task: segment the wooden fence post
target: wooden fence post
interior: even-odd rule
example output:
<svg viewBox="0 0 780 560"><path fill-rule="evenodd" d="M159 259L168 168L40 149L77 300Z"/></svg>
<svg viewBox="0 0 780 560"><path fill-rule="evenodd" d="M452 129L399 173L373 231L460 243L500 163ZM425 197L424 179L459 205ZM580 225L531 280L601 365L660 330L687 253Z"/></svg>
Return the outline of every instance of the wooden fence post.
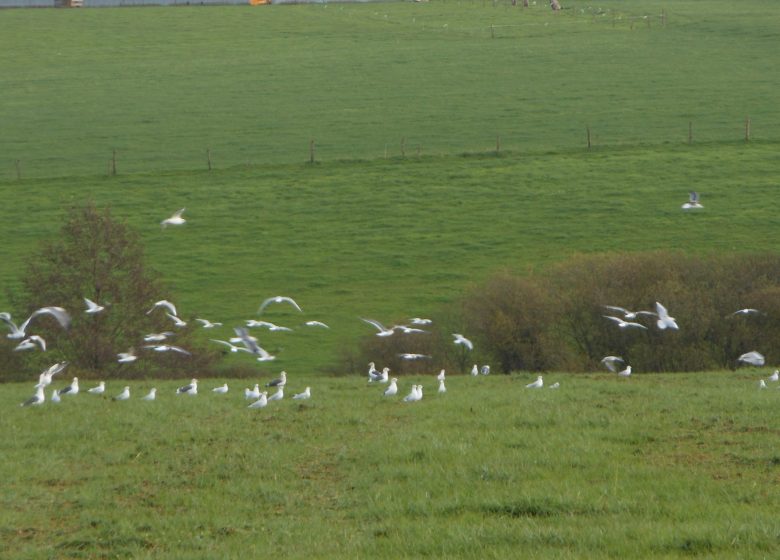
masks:
<svg viewBox="0 0 780 560"><path fill-rule="evenodd" d="M589 151L590 150L592 146L591 139L591 131L589 126L586 126L587 143L587 147Z"/></svg>
<svg viewBox="0 0 780 560"><path fill-rule="evenodd" d="M745 122L745 142L749 142L750 140L751 126L751 121L749 116L747 116Z"/></svg>

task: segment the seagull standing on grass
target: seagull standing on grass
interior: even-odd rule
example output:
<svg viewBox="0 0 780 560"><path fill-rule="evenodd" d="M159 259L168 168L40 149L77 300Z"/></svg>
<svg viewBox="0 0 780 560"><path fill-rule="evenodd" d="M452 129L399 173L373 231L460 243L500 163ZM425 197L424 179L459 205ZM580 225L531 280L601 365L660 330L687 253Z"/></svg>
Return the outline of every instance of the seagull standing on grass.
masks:
<svg viewBox="0 0 780 560"><path fill-rule="evenodd" d="M444 381L446 376L445 369L441 369L439 373L436 378L439 381Z"/></svg>
<svg viewBox="0 0 780 560"><path fill-rule="evenodd" d="M678 330L679 328L674 317L669 316L667 309L660 303L656 301L656 308L658 317L657 324L658 328L662 330L668 329Z"/></svg>
<svg viewBox="0 0 780 560"><path fill-rule="evenodd" d="M258 314L262 313L267 306L273 303L287 303L293 306L297 311L302 312L301 308L291 297L283 296L276 296L274 297L270 297L263 301L258 311Z"/></svg>
<svg viewBox="0 0 780 560"><path fill-rule="evenodd" d="M549 386L548 388L551 389L556 389L560 388L560 384L559 382L555 382L555 383Z"/></svg>
<svg viewBox="0 0 780 560"><path fill-rule="evenodd" d="M763 355L756 351L752 351L743 354L739 356L738 361L741 362L756 366L763 366L765 363L765 359Z"/></svg>
<svg viewBox="0 0 780 560"><path fill-rule="evenodd" d="M78 377L74 377L70 385L66 387L59 391L60 396L69 395L75 395L79 393L79 386Z"/></svg>
<svg viewBox="0 0 780 560"><path fill-rule="evenodd" d="M261 393L259 388L259 384L255 384L253 389L245 388L245 400L259 399Z"/></svg>
<svg viewBox="0 0 780 560"><path fill-rule="evenodd" d="M632 373L632 366L628 365L626 368L618 372L618 375L622 377L630 377Z"/></svg>
<svg viewBox="0 0 780 560"><path fill-rule="evenodd" d="M85 297L84 296L83 300L87 306L85 313L90 314L95 314L99 313L106 308Z"/></svg>
<svg viewBox="0 0 780 560"><path fill-rule="evenodd" d="M177 389L176 394L187 394L191 396L197 395L198 381L197 379L193 378L189 384L182 386Z"/></svg>
<svg viewBox="0 0 780 560"><path fill-rule="evenodd" d="M394 396L396 395L398 391L397 382L397 378L392 378L389 385L385 390L383 393L384 396Z"/></svg>
<svg viewBox="0 0 780 560"><path fill-rule="evenodd" d="M286 385L287 377L286 371L282 371L280 374L280 377L269 382L264 386L268 387L283 387Z"/></svg>
<svg viewBox="0 0 780 560"><path fill-rule="evenodd" d="M29 406L36 406L41 405L45 402L44 385L40 384L35 385L36 389L36 393L31 397L19 405L22 407Z"/></svg>
<svg viewBox="0 0 780 560"><path fill-rule="evenodd" d="M213 388L212 392L219 394L225 394L229 391L227 383L226 383L221 386Z"/></svg>
<svg viewBox="0 0 780 560"><path fill-rule="evenodd" d="M100 381L98 385L87 390L88 393L93 394L101 395L104 394L105 390L105 383L104 381Z"/></svg>
<svg viewBox="0 0 780 560"><path fill-rule="evenodd" d="M478 376L479 374L479 372L477 364L474 364L470 372L471 376Z"/></svg>
<svg viewBox="0 0 780 560"><path fill-rule="evenodd" d="M274 394L267 398L268 402L269 401L283 400L284 396L284 386L279 386L277 390Z"/></svg>
<svg viewBox="0 0 780 560"><path fill-rule="evenodd" d="M442 380L439 380L438 393L441 394L446 393L447 389L446 388L444 379L440 379Z"/></svg>
<svg viewBox="0 0 780 560"><path fill-rule="evenodd" d="M417 400L417 385L413 385L409 394L403 398L403 402L413 402Z"/></svg>
<svg viewBox="0 0 780 560"><path fill-rule="evenodd" d="M759 382L759 388L762 389L766 389L767 387L766 383L762 378Z"/></svg>
<svg viewBox="0 0 780 560"><path fill-rule="evenodd" d="M267 392L261 392L257 400L248 406L248 408L262 408L266 407L268 403Z"/></svg>
<svg viewBox="0 0 780 560"><path fill-rule="evenodd" d="M292 399L297 400L305 400L310 398L311 396L310 387L307 386L303 392L296 394L292 397Z"/></svg>
<svg viewBox="0 0 780 560"><path fill-rule="evenodd" d="M187 208L182 208L177 211L170 217L162 221L161 222L161 227L165 228L169 225L177 226L185 224L186 220L181 216Z"/></svg>
<svg viewBox="0 0 780 560"><path fill-rule="evenodd" d="M538 388L542 388L543 386L543 378L541 375L537 377L536 381L526 385L526 388L533 388L531 389Z"/></svg>
<svg viewBox="0 0 780 560"><path fill-rule="evenodd" d="M776 370L769 376L768 380L773 382L777 382L780 378L780 370Z"/></svg>
<svg viewBox="0 0 780 560"><path fill-rule="evenodd" d="M129 400L130 396L130 388L129 386L125 386L122 392L114 397L113 396L113 400L118 401L122 401Z"/></svg>
<svg viewBox="0 0 780 560"><path fill-rule="evenodd" d="M61 401L59 394L59 392L56 388L52 391L52 395L50 401L53 403L60 403Z"/></svg>
<svg viewBox="0 0 780 560"><path fill-rule="evenodd" d="M699 201L699 194L695 191L691 191L689 194L689 201L681 205L681 208L685 210L698 209L702 209L703 205Z"/></svg>
<svg viewBox="0 0 780 560"><path fill-rule="evenodd" d="M149 393L143 397L142 398L141 400L148 401L154 401L156 398L156 388L151 388Z"/></svg>

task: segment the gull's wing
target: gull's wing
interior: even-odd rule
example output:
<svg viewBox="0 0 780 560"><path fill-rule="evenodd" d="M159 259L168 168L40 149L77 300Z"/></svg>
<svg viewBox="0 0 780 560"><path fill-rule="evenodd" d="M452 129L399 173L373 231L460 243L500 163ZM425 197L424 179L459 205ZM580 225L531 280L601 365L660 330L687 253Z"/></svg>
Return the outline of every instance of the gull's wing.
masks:
<svg viewBox="0 0 780 560"><path fill-rule="evenodd" d="M623 324L624 322L624 320L617 317L611 316L603 315L603 317L611 320L618 324Z"/></svg>
<svg viewBox="0 0 780 560"><path fill-rule="evenodd" d="M156 308L159 307L164 307L169 310L170 313L175 316L178 316L175 305L167 300L161 300L153 304L151 309L146 313L149 314Z"/></svg>
<svg viewBox="0 0 780 560"><path fill-rule="evenodd" d="M181 218L182 214L185 212L186 208L181 208L181 209L175 212L172 217L177 218Z"/></svg>
<svg viewBox="0 0 780 560"><path fill-rule="evenodd" d="M168 349L182 354L190 356L191 354L190 352L180 347L171 345L168 345Z"/></svg>
<svg viewBox="0 0 780 560"><path fill-rule="evenodd" d="M657 313L659 318L663 320L669 317L667 309L659 302L656 302L656 307Z"/></svg>
<svg viewBox="0 0 780 560"><path fill-rule="evenodd" d="M617 306L604 305L604 308L620 312L626 314L630 313L627 309Z"/></svg>
<svg viewBox="0 0 780 560"><path fill-rule="evenodd" d="M373 326L381 332L387 332L388 328L387 330L382 324L375 320L371 319L369 319L361 318L361 320Z"/></svg>
<svg viewBox="0 0 780 560"><path fill-rule="evenodd" d="M96 303L88 298L84 297L83 299L89 310L95 309L99 306Z"/></svg>
<svg viewBox="0 0 780 560"><path fill-rule="evenodd" d="M28 325L32 319L40 315L48 314L53 316L63 328L69 328L71 320L70 316L64 308L51 306L41 308L32 313L30 317L19 327L20 331L25 332Z"/></svg>

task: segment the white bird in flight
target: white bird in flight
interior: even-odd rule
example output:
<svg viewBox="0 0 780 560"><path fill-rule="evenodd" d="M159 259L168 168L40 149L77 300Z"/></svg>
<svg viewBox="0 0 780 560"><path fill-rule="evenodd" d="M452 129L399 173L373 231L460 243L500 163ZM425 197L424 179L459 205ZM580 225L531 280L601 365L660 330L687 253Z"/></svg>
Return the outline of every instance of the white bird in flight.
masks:
<svg viewBox="0 0 780 560"><path fill-rule="evenodd" d="M397 355L404 360L415 360L431 358L431 356L430 355L414 353L402 353Z"/></svg>
<svg viewBox="0 0 780 560"><path fill-rule="evenodd" d="M311 321L306 321L304 325L314 327L319 327L329 329L331 328L328 325L323 322L315 320L309 320Z"/></svg>
<svg viewBox="0 0 780 560"><path fill-rule="evenodd" d="M660 303L656 301L656 308L658 317L657 324L658 328L662 330L668 329L678 330L679 328L674 317L669 316L667 309Z"/></svg>
<svg viewBox="0 0 780 560"><path fill-rule="evenodd" d="M212 322L208 320L200 318L196 318L195 321L201 323L204 329L212 329L216 327L221 326L224 324L220 322Z"/></svg>
<svg viewBox="0 0 780 560"><path fill-rule="evenodd" d="M151 333L144 336L144 342L161 342L167 339L168 337L173 336L174 333L169 331L158 333Z"/></svg>
<svg viewBox="0 0 780 560"><path fill-rule="evenodd" d="M186 220L182 216L186 209L187 208L182 208L177 211L170 217L162 221L161 222L161 227L165 228L169 225L179 226L185 224Z"/></svg>
<svg viewBox="0 0 780 560"><path fill-rule="evenodd" d="M621 313L624 315L623 319L628 320L632 320L636 319L638 315L642 315L655 316L656 313L649 311L638 311L634 312L622 307L617 306L605 305L604 308Z"/></svg>
<svg viewBox="0 0 780 560"><path fill-rule="evenodd" d="M113 400L118 401L122 401L129 400L130 396L130 388L129 386L125 386L122 392L114 397L113 396Z"/></svg>
<svg viewBox="0 0 780 560"><path fill-rule="evenodd" d="M760 353L756 351L752 351L743 354L739 356L738 361L741 362L756 366L763 366L765 363L765 357Z"/></svg>
<svg viewBox="0 0 780 560"><path fill-rule="evenodd" d="M241 341L250 353L257 356L257 361L273 361L276 357L272 355L262 348L257 343L257 339L249 335L246 329L242 327L236 327L233 331L237 334Z"/></svg>
<svg viewBox="0 0 780 560"><path fill-rule="evenodd" d="M526 385L526 388L542 388L543 386L543 378L541 375L537 377L536 381Z"/></svg>
<svg viewBox="0 0 780 560"><path fill-rule="evenodd" d="M142 398L141 400L148 401L154 401L156 398L156 388L151 388L149 393L143 397Z"/></svg>
<svg viewBox="0 0 780 560"><path fill-rule="evenodd" d="M287 303L293 306L297 311L302 312L301 308L291 297L283 296L276 296L265 299L258 310L258 314L262 313L266 307L272 303Z"/></svg>
<svg viewBox="0 0 780 560"><path fill-rule="evenodd" d="M99 395L104 394L105 390L105 383L104 381L100 381L98 385L87 390L87 392L91 394L95 394Z"/></svg>
<svg viewBox="0 0 780 560"><path fill-rule="evenodd" d="M131 363L137 360L137 356L134 354L134 350L131 348L127 352L117 353L117 359L118 363Z"/></svg>
<svg viewBox="0 0 780 560"><path fill-rule="evenodd" d="M274 332L278 331L291 332L294 330L291 328L278 325L271 322L266 321L246 320L246 326L250 328L258 327L267 328L269 331Z"/></svg>
<svg viewBox="0 0 780 560"><path fill-rule="evenodd" d="M187 325L187 322L184 321L175 315L166 312L166 316L171 319L176 327L183 327Z"/></svg>
<svg viewBox="0 0 780 560"><path fill-rule="evenodd" d="M307 386L303 392L296 394L292 397L292 399L297 400L305 400L310 398L311 396L310 387Z"/></svg>
<svg viewBox="0 0 780 560"><path fill-rule="evenodd" d="M250 351L247 347L240 347L235 345L230 342L216 339L208 339L214 342L227 346L232 353L236 353L240 351L249 353Z"/></svg>
<svg viewBox="0 0 780 560"><path fill-rule="evenodd" d="M152 313L155 309L159 307L163 307L168 310L169 313L177 317L177 311L175 305L171 302L167 300L161 300L154 303L152 307L146 313L147 315Z"/></svg>
<svg viewBox="0 0 780 560"><path fill-rule="evenodd" d="M624 321L626 320L613 316L604 315L602 316L615 322L620 329L636 328L645 329L646 331L647 327L646 326L636 322Z"/></svg>
<svg viewBox="0 0 780 560"><path fill-rule="evenodd" d="M473 345L472 341L468 339L461 334L457 333L453 333L452 335L454 338L454 344L458 345L462 345L469 350L473 350Z"/></svg>
<svg viewBox="0 0 780 560"><path fill-rule="evenodd" d="M170 351L179 353L185 355L190 356L191 354L190 352L178 346L170 345L166 345L145 345L144 348L153 350L157 352L168 352Z"/></svg>
<svg viewBox="0 0 780 560"><path fill-rule="evenodd" d="M23 351L28 350L35 349L37 345L42 351L46 351L46 341L41 337L37 335L32 335L20 342L14 349L14 351Z"/></svg>
<svg viewBox="0 0 780 560"><path fill-rule="evenodd" d="M39 376L39 384L45 387L51 384L53 376L63 371L67 367L68 363L66 362L58 362L51 366L46 370L43 371Z"/></svg>
<svg viewBox="0 0 780 560"><path fill-rule="evenodd" d="M751 308L745 308L736 311L730 314L730 316L740 316L759 315L763 315L764 313L757 309Z"/></svg>
<svg viewBox="0 0 780 560"><path fill-rule="evenodd" d="M696 209L700 209L704 207L699 200L699 194L695 191L691 191L689 194L689 199L687 203L682 204L681 208L685 210Z"/></svg>
<svg viewBox="0 0 780 560"><path fill-rule="evenodd" d="M180 387L176 390L176 394L186 394L192 396L197 395L198 385L198 379L193 378L189 384Z"/></svg>
<svg viewBox="0 0 780 560"><path fill-rule="evenodd" d="M411 323L417 325L428 325L432 323L431 319L415 317L410 320Z"/></svg>
<svg viewBox="0 0 780 560"><path fill-rule="evenodd" d="M10 339L21 339L25 338L27 328L32 320L37 317L43 315L50 315L55 318L60 325L65 329L69 328L71 321L70 315L61 307L50 306L41 308L35 311L18 327L11 319L9 313L4 313L0 314L0 320L2 320L7 324L11 331L6 337Z"/></svg>
<svg viewBox="0 0 780 560"><path fill-rule="evenodd" d="M624 359L620 357L616 356L606 356L599 362L604 364L607 369L613 373L617 371L616 367L616 363L621 362L619 363L624 363Z"/></svg>
<svg viewBox="0 0 780 560"><path fill-rule="evenodd" d="M93 301L85 297L83 299L87 307L84 313L91 314L95 314L99 313L105 309L105 306L99 305Z"/></svg>
<svg viewBox="0 0 780 560"><path fill-rule="evenodd" d="M373 326L379 331L375 336L382 337L386 337L391 336L395 333L394 328L387 329L379 322L372 319L368 319L362 318L360 319L368 324Z"/></svg>
<svg viewBox="0 0 780 560"><path fill-rule="evenodd" d="M213 388L212 392L219 394L225 394L229 391L228 384L226 383L221 386Z"/></svg>

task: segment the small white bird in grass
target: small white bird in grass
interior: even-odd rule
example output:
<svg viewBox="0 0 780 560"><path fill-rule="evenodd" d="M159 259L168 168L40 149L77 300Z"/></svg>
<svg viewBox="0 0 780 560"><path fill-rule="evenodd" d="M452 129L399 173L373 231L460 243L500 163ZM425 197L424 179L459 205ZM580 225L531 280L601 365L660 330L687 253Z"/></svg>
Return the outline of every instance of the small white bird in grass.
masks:
<svg viewBox="0 0 780 560"><path fill-rule="evenodd" d="M641 323L626 321L620 318L613 316L609 316L606 315L602 316L615 322L620 329L624 329L635 328L648 330L646 326L641 324Z"/></svg>
<svg viewBox="0 0 780 560"><path fill-rule="evenodd" d="M122 392L114 397L113 396L113 400L118 401L122 401L129 400L130 396L130 388L129 386L125 386Z"/></svg>
<svg viewBox="0 0 780 560"><path fill-rule="evenodd" d="M417 397L417 385L413 385L409 394L403 398L403 402L414 402L418 400Z"/></svg>
<svg viewBox="0 0 780 560"><path fill-rule="evenodd" d="M175 316L179 315L178 314L175 305L171 302L167 300L161 300L154 303L152 307L146 313L147 315L152 313L156 308L163 307L168 310L169 313Z"/></svg>
<svg viewBox="0 0 780 560"><path fill-rule="evenodd" d="M703 207L699 200L699 194L695 191L691 191L689 194L689 201L681 205L681 208L685 210L698 209L704 208Z"/></svg>
<svg viewBox="0 0 780 560"><path fill-rule="evenodd" d="M541 375L537 377L536 381L526 385L526 388L542 388L543 386L543 378Z"/></svg>
<svg viewBox="0 0 780 560"><path fill-rule="evenodd" d="M160 342L164 341L169 337L174 335L174 333L169 331L158 333L151 333L144 336L144 342Z"/></svg>
<svg viewBox="0 0 780 560"><path fill-rule="evenodd" d="M292 397L292 399L297 400L305 400L310 398L311 396L310 387L307 386L303 392L296 394Z"/></svg>
<svg viewBox="0 0 780 560"><path fill-rule="evenodd" d="M780 379L780 370L775 370L768 378L769 381L776 382Z"/></svg>
<svg viewBox="0 0 780 560"><path fill-rule="evenodd" d="M741 362L756 366L763 366L765 363L765 357L760 353L756 351L752 351L743 354L739 356L738 361Z"/></svg>
<svg viewBox="0 0 780 560"><path fill-rule="evenodd" d="M171 319L176 327L184 327L188 324L177 316L166 312L166 316Z"/></svg>
<svg viewBox="0 0 780 560"><path fill-rule="evenodd" d="M622 377L630 377L632 373L632 366L628 365L626 368L618 372L618 375Z"/></svg>
<svg viewBox="0 0 780 560"><path fill-rule="evenodd" d="M42 315L50 315L56 319L60 326L66 329L70 327L71 320L70 316L63 308L51 306L41 308L35 311L18 327L11 319L9 313L4 313L0 314L0 319L7 324L11 331L6 337L13 340L25 339L27 327L33 319Z"/></svg>
<svg viewBox="0 0 780 560"><path fill-rule="evenodd" d="M445 385L445 381L443 379L439 381L438 392L440 394L446 393L447 390Z"/></svg>
<svg viewBox="0 0 780 560"><path fill-rule="evenodd" d="M161 227L165 228L169 225L178 226L185 224L186 220L182 216L186 209L187 208L182 208L177 211L170 217L162 221L161 222Z"/></svg>
<svg viewBox="0 0 780 560"><path fill-rule="evenodd" d="M490 366L488 365L483 365L480 369L480 374L486 376L490 374Z"/></svg>
<svg viewBox="0 0 780 560"><path fill-rule="evenodd" d="M555 382L555 383L549 386L548 388L551 389L556 389L560 388L560 384L559 382Z"/></svg>
<svg viewBox="0 0 780 560"><path fill-rule="evenodd" d="M21 407L32 406L38 406L44 404L45 401L44 386L40 383L35 386L36 388L36 393L31 397L20 404Z"/></svg>
<svg viewBox="0 0 780 560"><path fill-rule="evenodd" d="M245 399L250 400L256 399L260 397L261 392L259 388L259 384L255 384L253 389L245 388L244 395L245 393Z"/></svg>
<svg viewBox="0 0 780 560"><path fill-rule="evenodd" d="M216 327L221 326L224 324L220 322L212 322L208 320L200 318L197 318L194 320L200 323L204 329L212 329Z"/></svg>
<svg viewBox="0 0 780 560"><path fill-rule="evenodd" d="M286 371L282 371L279 378L277 378L265 384L266 387L285 387L287 379L287 375Z"/></svg>
<svg viewBox="0 0 780 560"><path fill-rule="evenodd" d="M100 381L98 385L87 390L88 393L93 394L101 395L104 394L105 390L105 383L104 381Z"/></svg>
<svg viewBox="0 0 780 560"><path fill-rule="evenodd" d="M60 396L69 395L67 396L76 395L79 393L79 384L78 377L74 377L70 385L64 388L59 391Z"/></svg>
<svg viewBox="0 0 780 560"><path fill-rule="evenodd" d="M369 319L361 318L361 320L375 327L379 331L375 336L382 337L388 337L393 335L395 331L394 328L387 329L379 322L373 319Z"/></svg>
<svg viewBox="0 0 780 560"><path fill-rule="evenodd" d="M226 383L221 386L213 388L212 392L219 394L225 394L227 393L229 389L227 383Z"/></svg>
<svg viewBox="0 0 780 560"><path fill-rule="evenodd" d="M284 388L283 386L279 386L276 392L269 397L267 397L268 401L270 401L283 400L284 396Z"/></svg>
<svg viewBox="0 0 780 560"><path fill-rule="evenodd" d="M610 310L619 312L624 315L623 319L628 320L632 320L636 319L638 315L642 315L655 316L656 313L649 311L640 311L634 312L624 308L617 306L604 305L604 307Z"/></svg>
<svg viewBox="0 0 780 560"><path fill-rule="evenodd" d="M268 403L267 392L261 392L257 400L248 406L248 408L262 408L266 407Z"/></svg>
<svg viewBox="0 0 780 560"><path fill-rule="evenodd" d="M398 393L397 378L391 378L390 383L383 393L384 396L394 396Z"/></svg>
<svg viewBox="0 0 780 560"><path fill-rule="evenodd" d="M431 319L415 317L410 319L411 324L420 325L428 325L432 323L433 322Z"/></svg>
<svg viewBox="0 0 780 560"><path fill-rule="evenodd" d="M766 389L767 387L766 383L762 378L759 382L759 388L762 389Z"/></svg>
<svg viewBox="0 0 780 560"><path fill-rule="evenodd" d="M471 376L478 376L479 374L479 370L477 364L474 364L470 372Z"/></svg>
<svg viewBox="0 0 780 560"><path fill-rule="evenodd" d="M50 401L53 403L60 403L61 401L58 390L54 389L52 392L52 395Z"/></svg>
<svg viewBox="0 0 780 560"><path fill-rule="evenodd" d="M444 381L446 376L446 374L445 369L441 369L439 373L436 378L439 381Z"/></svg>
<svg viewBox="0 0 780 560"><path fill-rule="evenodd" d="M41 337L37 335L32 335L19 343L14 349L14 351L22 351L34 349L36 348L36 344L40 347L41 351L46 351L46 341Z"/></svg>
<svg viewBox="0 0 780 560"><path fill-rule="evenodd" d="M660 303L656 301L656 307L658 318L657 323L658 329L664 330L668 328L674 330L678 330L679 328L674 317L669 316L667 309Z"/></svg>
<svg viewBox="0 0 780 560"><path fill-rule="evenodd" d="M93 301L85 297L83 299L87 307L84 313L91 314L95 314L99 313L105 309L105 306L99 305Z"/></svg>
<svg viewBox="0 0 780 560"><path fill-rule="evenodd" d="M462 345L469 350L473 350L473 345L472 341L468 339L461 334L457 333L453 333L452 335L454 338L453 342L457 345Z"/></svg>
<svg viewBox="0 0 780 560"><path fill-rule="evenodd" d="M190 352L180 347L172 345L145 345L144 348L153 350L157 352L168 352L170 351L182 354L187 356L191 356Z"/></svg>
<svg viewBox="0 0 780 560"><path fill-rule="evenodd" d="M310 321L305 322L306 327L307 326L314 327L319 327L329 329L331 328L328 325L323 322L314 320Z"/></svg>
<svg viewBox="0 0 780 560"><path fill-rule="evenodd" d="M118 359L117 358L118 363L122 363L123 364L127 363L131 363L137 360L137 356L134 354L134 350L131 348L126 352L116 354Z"/></svg>
<svg viewBox="0 0 780 560"><path fill-rule="evenodd" d="M143 397L142 398L141 400L146 401L154 401L156 398L156 388L151 388L149 393Z"/></svg>
<svg viewBox="0 0 780 560"><path fill-rule="evenodd" d="M616 363L624 363L624 359L617 356L613 356L609 355L611 356L606 356L600 361L607 369L613 373L617 371Z"/></svg>
<svg viewBox="0 0 780 560"><path fill-rule="evenodd" d="M176 390L176 394L187 394L191 396L197 395L198 383L197 379L193 378L189 384L180 387Z"/></svg>
<svg viewBox="0 0 780 560"><path fill-rule="evenodd" d="M389 376L390 368L386 367L380 372L373 370L374 371L369 370L369 383L376 382L383 383L387 383Z"/></svg>
<svg viewBox="0 0 780 560"><path fill-rule="evenodd" d="M273 303L287 303L293 306L297 311L302 312L301 308L291 297L283 296L276 296L265 299L258 310L258 314L262 313L267 306Z"/></svg>

